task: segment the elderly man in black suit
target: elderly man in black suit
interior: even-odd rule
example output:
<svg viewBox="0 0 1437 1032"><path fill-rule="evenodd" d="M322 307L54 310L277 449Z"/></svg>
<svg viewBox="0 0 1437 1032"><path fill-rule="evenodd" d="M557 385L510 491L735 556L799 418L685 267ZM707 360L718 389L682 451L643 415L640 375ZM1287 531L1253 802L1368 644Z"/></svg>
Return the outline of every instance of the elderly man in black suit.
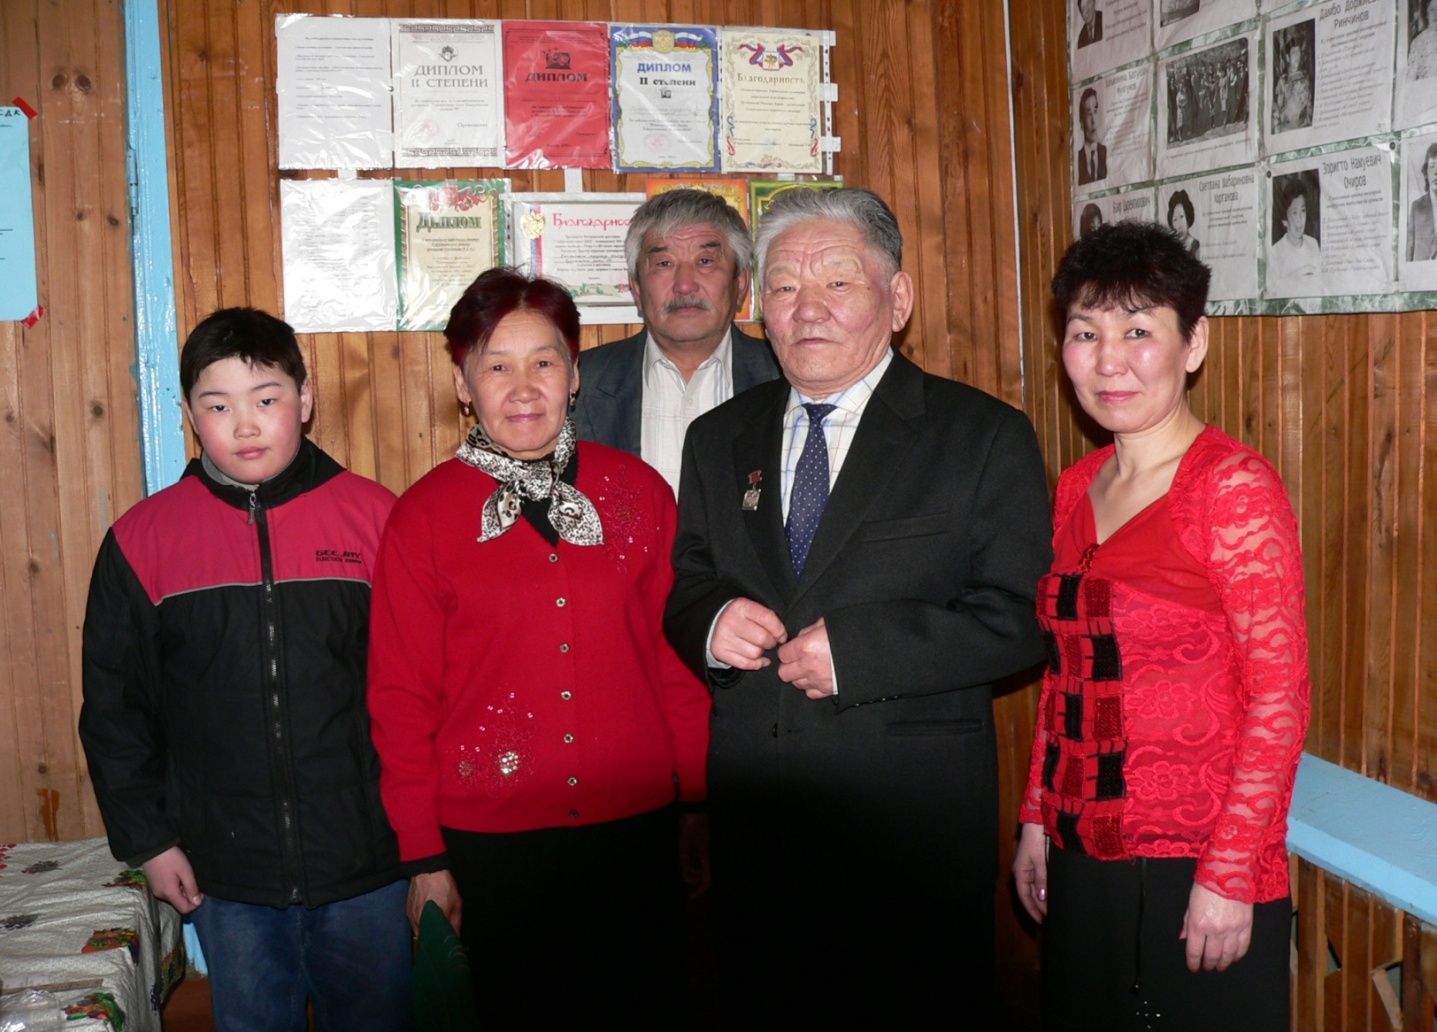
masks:
<svg viewBox="0 0 1437 1032"><path fill-rule="evenodd" d="M766 328L786 378L748 391L692 424L684 449L674 583L665 628L681 654L713 686L709 797L721 1004L726 1024L763 1027L788 1011L817 1028L819 1021L897 1023L931 1017L933 1005L973 1003L990 988L998 825L992 684L1036 664L1044 654L1034 617L1034 589L1050 560L1048 492L1033 430L1021 413L978 390L924 373L890 346L914 307L913 283L901 269L901 233L887 204L865 189L784 192L761 222L758 244Z"/></svg>
<svg viewBox="0 0 1437 1032"><path fill-rule="evenodd" d="M578 435L641 456L677 489L683 436L693 419L747 388L780 375L768 344L739 331L733 320L749 290L752 244L742 218L721 198L703 191L682 188L655 196L639 207L629 227L625 247L631 289L645 321L645 329L634 336L582 353L580 360L582 383L574 413Z"/></svg>

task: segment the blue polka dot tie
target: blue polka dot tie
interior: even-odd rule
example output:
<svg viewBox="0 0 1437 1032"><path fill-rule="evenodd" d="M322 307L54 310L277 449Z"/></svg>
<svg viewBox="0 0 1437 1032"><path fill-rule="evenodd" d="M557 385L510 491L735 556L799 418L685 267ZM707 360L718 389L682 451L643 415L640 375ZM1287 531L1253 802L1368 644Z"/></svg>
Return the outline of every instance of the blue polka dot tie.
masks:
<svg viewBox="0 0 1437 1032"><path fill-rule="evenodd" d="M809 422L807 437L796 467L790 495L789 512L785 528L791 560L796 577L802 578L807 556L829 496L829 474L828 449L823 424L836 405L824 403L806 403L803 407L807 410Z"/></svg>

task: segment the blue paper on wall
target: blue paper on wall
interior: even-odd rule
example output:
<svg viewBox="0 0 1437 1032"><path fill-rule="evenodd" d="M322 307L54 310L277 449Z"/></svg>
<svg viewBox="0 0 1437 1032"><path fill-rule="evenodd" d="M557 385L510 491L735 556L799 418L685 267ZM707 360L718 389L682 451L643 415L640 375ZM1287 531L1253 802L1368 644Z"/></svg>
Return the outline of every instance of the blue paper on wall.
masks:
<svg viewBox="0 0 1437 1032"><path fill-rule="evenodd" d="M36 261L29 147L29 118L19 107L0 106L0 320L23 320L37 307Z"/></svg>

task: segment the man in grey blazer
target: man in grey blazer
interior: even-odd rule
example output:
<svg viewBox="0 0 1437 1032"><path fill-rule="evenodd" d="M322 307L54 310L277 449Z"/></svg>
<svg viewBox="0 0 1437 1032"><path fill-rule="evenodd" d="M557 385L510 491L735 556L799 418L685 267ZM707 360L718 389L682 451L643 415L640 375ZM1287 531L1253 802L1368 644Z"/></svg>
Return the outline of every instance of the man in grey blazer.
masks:
<svg viewBox="0 0 1437 1032"><path fill-rule="evenodd" d="M625 247L632 291L645 321L645 329L634 336L584 352L580 359L582 385L573 414L579 436L636 454L659 470L677 491L682 442L690 421L750 387L776 378L780 373L767 342L741 333L732 321L749 290L752 244L741 216L719 197L701 190L681 189L657 195L639 207L629 227Z"/></svg>

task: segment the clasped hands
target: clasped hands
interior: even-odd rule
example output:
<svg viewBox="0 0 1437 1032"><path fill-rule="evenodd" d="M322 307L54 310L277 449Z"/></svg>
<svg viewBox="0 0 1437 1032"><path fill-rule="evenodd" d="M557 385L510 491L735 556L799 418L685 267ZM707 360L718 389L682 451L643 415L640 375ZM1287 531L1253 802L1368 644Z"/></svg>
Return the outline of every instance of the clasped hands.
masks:
<svg viewBox="0 0 1437 1032"><path fill-rule="evenodd" d="M738 598L728 604L715 622L709 649L715 659L737 669L753 671L768 667L772 661L765 654L777 647L779 663L778 675L781 680L804 692L808 698L816 700L834 695L833 665L825 622L822 617L790 638L781 620L771 609L748 598Z"/></svg>

